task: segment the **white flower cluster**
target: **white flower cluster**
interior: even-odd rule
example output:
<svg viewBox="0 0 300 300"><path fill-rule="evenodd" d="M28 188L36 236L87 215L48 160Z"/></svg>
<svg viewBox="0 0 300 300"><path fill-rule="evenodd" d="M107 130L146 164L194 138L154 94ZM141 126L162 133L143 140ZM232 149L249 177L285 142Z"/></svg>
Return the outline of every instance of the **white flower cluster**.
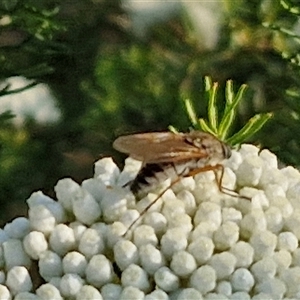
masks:
<svg viewBox="0 0 300 300"><path fill-rule="evenodd" d="M195 299L300 299L300 173L292 167L278 169L276 156L267 150L262 151L251 145L243 145L239 151L233 151L231 158L225 162L225 171L222 183L225 188L237 190L242 197L235 197L219 192L213 172L200 173L192 178L184 178L170 189L143 215L131 230L127 232L128 228L144 208L158 196L152 192L136 203L134 195L123 184L134 177L141 164L127 158L124 170L120 171L110 158L105 158L95 163L95 176L79 185L70 179L60 179L55 188L58 202L39 192L35 192L28 200L29 218L17 218L0 230L0 299L102 299L106 300L121 299L172 299L176 300ZM38 264L38 275L45 281L33 290L37 275L31 275L33 263Z"/></svg>

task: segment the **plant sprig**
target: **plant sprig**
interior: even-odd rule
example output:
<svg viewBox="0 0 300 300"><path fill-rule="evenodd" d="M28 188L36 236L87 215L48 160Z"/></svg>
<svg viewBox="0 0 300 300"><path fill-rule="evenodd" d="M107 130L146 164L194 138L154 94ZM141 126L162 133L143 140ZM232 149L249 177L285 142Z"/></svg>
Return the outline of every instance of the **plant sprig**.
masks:
<svg viewBox="0 0 300 300"><path fill-rule="evenodd" d="M232 79L227 81L225 91L225 95L226 103L221 117L219 122L217 97L218 87L218 83L212 83L212 82L210 77L205 77L205 91L208 97L208 121L203 118L198 118L196 112L190 99L184 99L185 108L193 127L196 129L211 133L215 136L233 146L244 142L261 129L266 122L273 116L273 113L269 113L257 114L248 121L245 126L236 133L230 137L229 136L230 130L233 125L237 112L238 106L247 88L247 85L243 84L239 89L237 93L234 92Z"/></svg>

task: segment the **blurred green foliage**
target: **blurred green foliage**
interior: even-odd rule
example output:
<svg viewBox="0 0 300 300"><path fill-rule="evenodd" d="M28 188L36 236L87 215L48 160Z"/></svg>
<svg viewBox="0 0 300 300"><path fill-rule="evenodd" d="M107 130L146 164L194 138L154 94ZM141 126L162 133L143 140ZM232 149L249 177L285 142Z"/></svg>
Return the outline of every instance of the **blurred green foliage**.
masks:
<svg viewBox="0 0 300 300"><path fill-rule="evenodd" d="M93 175L93 162L102 156L112 155L122 161L110 146L117 135L135 132L165 130L171 124L183 131L187 131L190 125L188 118L183 112L182 98L190 98L199 116L206 118L207 102L204 98L203 77L209 75L224 88L227 80L232 79L237 87L246 83L249 89L237 112L234 129L235 133L256 113L274 112L274 117L263 130L252 138L251 142L270 148L286 164L300 165L299 151L300 145L299 134L300 93L299 66L296 59L299 49L296 27L300 5L295 1L237 0L220 2L223 17L218 42L214 48L205 48L184 7L173 17L152 25L143 39L135 36L131 30L130 16L121 6L119 1L104 0L100 1L84 0L63 1L59 0L3 0L0 5L0 80L19 75L34 79L33 85L39 82L47 83L55 95L62 113L61 121L51 126L41 125L30 120L20 128L12 124L9 113L0 112L0 202L3 222L19 214L23 214L26 208L24 201L33 190L41 189L53 197L53 187L60 178L70 176L79 181ZM226 100L221 96L219 110L224 108ZM7 91L4 86L1 94Z"/></svg>

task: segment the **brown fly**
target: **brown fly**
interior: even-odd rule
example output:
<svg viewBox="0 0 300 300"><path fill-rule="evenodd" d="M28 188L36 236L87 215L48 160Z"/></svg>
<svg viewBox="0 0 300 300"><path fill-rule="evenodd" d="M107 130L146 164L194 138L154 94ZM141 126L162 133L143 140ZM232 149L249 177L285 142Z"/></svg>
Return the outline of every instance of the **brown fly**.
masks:
<svg viewBox="0 0 300 300"><path fill-rule="evenodd" d="M136 134L118 137L114 142L113 147L117 150L130 156L130 157L143 162L142 166L136 177L130 184L131 191L136 194L147 185L151 185L159 183L169 178L171 179L170 185L159 194L140 214L141 216L170 188L182 178L192 176L202 172L213 170L219 190L223 193L237 197L238 195L232 191L222 186L222 180L224 172L223 160L228 159L231 155L231 150L229 146L210 134L200 131L193 131L188 133L157 132ZM138 221L138 217L130 226L127 231Z"/></svg>

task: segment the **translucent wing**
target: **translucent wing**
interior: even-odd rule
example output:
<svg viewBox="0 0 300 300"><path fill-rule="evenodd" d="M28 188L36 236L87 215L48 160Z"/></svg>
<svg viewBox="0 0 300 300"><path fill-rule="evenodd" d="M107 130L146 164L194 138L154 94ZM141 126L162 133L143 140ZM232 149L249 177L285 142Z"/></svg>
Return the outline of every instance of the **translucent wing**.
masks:
<svg viewBox="0 0 300 300"><path fill-rule="evenodd" d="M204 147L195 146L191 143L187 142L186 137L190 134L177 134L170 132L155 132L151 133L146 133L123 136L117 138L113 144L114 149L127 154L133 158L148 163L152 163L175 162L195 158L199 159L207 156L207 152Z"/></svg>

